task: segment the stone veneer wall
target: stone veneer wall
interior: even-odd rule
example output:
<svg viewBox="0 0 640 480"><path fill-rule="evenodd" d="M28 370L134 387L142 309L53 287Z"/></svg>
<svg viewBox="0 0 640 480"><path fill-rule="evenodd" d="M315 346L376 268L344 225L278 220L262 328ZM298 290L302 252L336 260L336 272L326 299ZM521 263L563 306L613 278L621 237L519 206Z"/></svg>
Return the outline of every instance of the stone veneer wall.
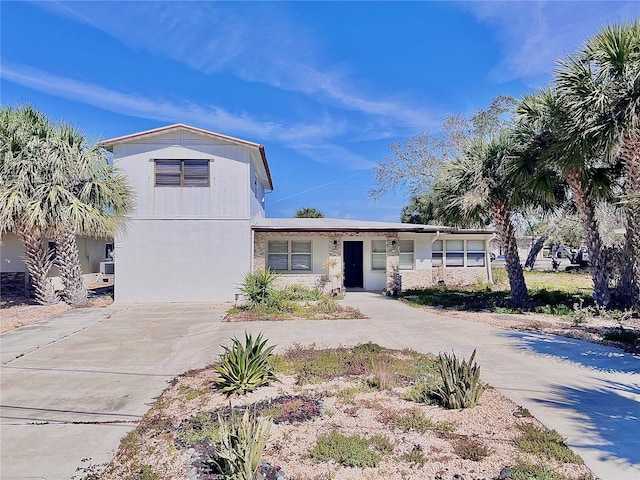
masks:
<svg viewBox="0 0 640 480"><path fill-rule="evenodd" d="M276 285L283 286L297 284L313 287L322 286L325 292L335 291L341 289L343 284L342 261L342 241L352 238L372 238L376 237L386 239L387 258L386 271L386 288L391 294L398 285L402 290L428 288L443 281L445 285L457 286L474 284L477 280L488 282L486 267L474 267L470 268L458 267L434 267L421 270L413 270L409 271L399 270L399 239L396 233L347 233L317 232L313 233L305 232L256 232L254 238L254 271L264 269L266 265L266 246L269 238L280 237L326 237L328 244L328 257L325 263L326 273L288 274L280 275Z"/></svg>

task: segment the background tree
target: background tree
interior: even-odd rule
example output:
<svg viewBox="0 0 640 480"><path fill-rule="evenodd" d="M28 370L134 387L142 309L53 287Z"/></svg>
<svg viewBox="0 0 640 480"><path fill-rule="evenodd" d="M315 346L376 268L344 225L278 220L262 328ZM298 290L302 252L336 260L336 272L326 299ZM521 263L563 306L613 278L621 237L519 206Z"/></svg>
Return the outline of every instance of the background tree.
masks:
<svg viewBox="0 0 640 480"><path fill-rule="evenodd" d="M324 214L319 210L315 208L309 207L305 207L297 210L295 214L295 218L324 218Z"/></svg>
<svg viewBox="0 0 640 480"><path fill-rule="evenodd" d="M513 145L508 132L502 132L486 140L482 137L477 137L469 141L462 157L446 166L440 180L434 187L434 194L441 199L438 215L439 218L454 226L473 223L483 227L490 219L495 224L498 235L504 249L505 266L509 279L512 302L516 304L525 303L528 299L528 292L519 256L514 224L512 218L514 205L521 204L522 200L518 194L522 191L512 184L507 175L508 169L506 165L513 153Z"/></svg>
<svg viewBox="0 0 640 480"><path fill-rule="evenodd" d="M610 305L609 276L596 214L596 207L599 200L611 194L611 179L606 168L600 167L600 160L593 145L574 136L575 126L563 100L555 91L549 89L523 97L517 109L519 122L516 131L524 150L523 157L535 169L559 173L565 181L570 191L570 197L576 208L584 228L591 267L592 278L594 283L594 298L598 305L605 306ZM544 181L545 175L529 176ZM525 187L530 189L533 185L530 181Z"/></svg>
<svg viewBox="0 0 640 480"><path fill-rule="evenodd" d="M633 23L607 26L589 40L579 52L560 63L555 82L560 97L567 110L571 137L576 143L585 142L602 152L602 157L614 165L619 162L624 166L624 194L634 196L640 193L640 20ZM620 299L628 306L640 304L640 207L635 201L624 204L626 233L624 250L625 260L620 285Z"/></svg>

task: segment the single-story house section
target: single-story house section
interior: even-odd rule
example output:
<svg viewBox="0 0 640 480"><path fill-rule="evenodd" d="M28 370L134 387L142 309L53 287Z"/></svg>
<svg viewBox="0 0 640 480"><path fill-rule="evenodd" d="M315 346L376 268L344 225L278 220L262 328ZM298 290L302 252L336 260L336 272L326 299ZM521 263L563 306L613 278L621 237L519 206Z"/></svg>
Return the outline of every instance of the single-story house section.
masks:
<svg viewBox="0 0 640 480"><path fill-rule="evenodd" d="M491 281L491 269L487 243L493 236L491 232L480 230L464 230L440 226L317 218L262 218L253 225L254 239L253 269L270 269L281 274L278 281L282 284L301 284L321 287L326 290L357 289L394 293L402 290L423 288L439 284L460 285Z"/></svg>
<svg viewBox="0 0 640 480"><path fill-rule="evenodd" d="M113 239L78 236L77 241L80 264L84 283L88 284L101 283L105 280L109 282L113 279L113 261L112 256L114 248ZM0 294L12 293L21 295L28 287L28 281L27 268L23 260L24 252L24 245L18 236L13 233L9 232L0 237ZM50 272L55 290L62 290L63 286L55 260L55 241L44 238L42 247L54 250L54 264Z"/></svg>
<svg viewBox="0 0 640 480"><path fill-rule="evenodd" d="M491 280L487 243L492 232L407 224L325 219L283 219L265 218L265 193L274 189L264 146L256 143L182 124L177 124L107 140L101 145L113 153L113 161L127 177L136 196L135 209L128 218L126 228L115 237L115 301L120 302L200 302L233 300L246 273L267 267L279 272L281 283L302 283L330 290L355 288L378 291L429 286L440 283L463 284Z"/></svg>

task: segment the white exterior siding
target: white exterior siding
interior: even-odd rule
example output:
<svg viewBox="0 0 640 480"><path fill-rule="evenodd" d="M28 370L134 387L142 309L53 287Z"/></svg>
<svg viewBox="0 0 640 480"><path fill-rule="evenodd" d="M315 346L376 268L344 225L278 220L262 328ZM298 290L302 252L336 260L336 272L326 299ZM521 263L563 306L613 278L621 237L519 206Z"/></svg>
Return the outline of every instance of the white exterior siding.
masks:
<svg viewBox="0 0 640 480"><path fill-rule="evenodd" d="M130 143L114 146L115 162L128 178L135 191L136 197L135 217L162 218L250 218L249 154L246 149L239 146L195 143L188 145L164 147L155 143ZM154 163L155 159L201 159L210 161L210 187L155 187L155 176Z"/></svg>
<svg viewBox="0 0 640 480"><path fill-rule="evenodd" d="M251 270L251 237L249 220L190 220L186 219L172 220L133 219L128 224L126 234L116 239L116 270L115 297L118 302L206 302L233 299L243 275Z"/></svg>

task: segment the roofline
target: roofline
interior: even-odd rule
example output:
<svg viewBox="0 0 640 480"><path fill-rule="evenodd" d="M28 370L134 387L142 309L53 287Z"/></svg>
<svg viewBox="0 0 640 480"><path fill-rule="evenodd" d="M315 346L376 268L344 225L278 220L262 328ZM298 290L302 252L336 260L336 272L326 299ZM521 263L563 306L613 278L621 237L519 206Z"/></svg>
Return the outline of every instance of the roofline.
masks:
<svg viewBox="0 0 640 480"><path fill-rule="evenodd" d="M141 137L160 134L167 131L175 129L184 129L189 131L207 136L226 140L238 144L258 149L267 175L270 189L273 190L273 183L269 166L266 158L266 154L264 145L233 137L217 133L180 123L136 133L113 138L98 142L99 146L109 151L113 151L113 146L120 143L124 143Z"/></svg>
<svg viewBox="0 0 640 480"><path fill-rule="evenodd" d="M351 232L378 233L383 232L416 233L432 233L455 234L483 234L490 235L496 233L491 230L476 230L458 229L451 227L444 227L439 229L435 228L431 229L419 228L411 228L375 227L360 228L354 227L337 227L333 228L327 227L296 227L274 226L263 226L255 225L251 228L256 232L280 232L284 233L289 232L295 233L306 232L312 232L325 233L336 232L347 233Z"/></svg>

